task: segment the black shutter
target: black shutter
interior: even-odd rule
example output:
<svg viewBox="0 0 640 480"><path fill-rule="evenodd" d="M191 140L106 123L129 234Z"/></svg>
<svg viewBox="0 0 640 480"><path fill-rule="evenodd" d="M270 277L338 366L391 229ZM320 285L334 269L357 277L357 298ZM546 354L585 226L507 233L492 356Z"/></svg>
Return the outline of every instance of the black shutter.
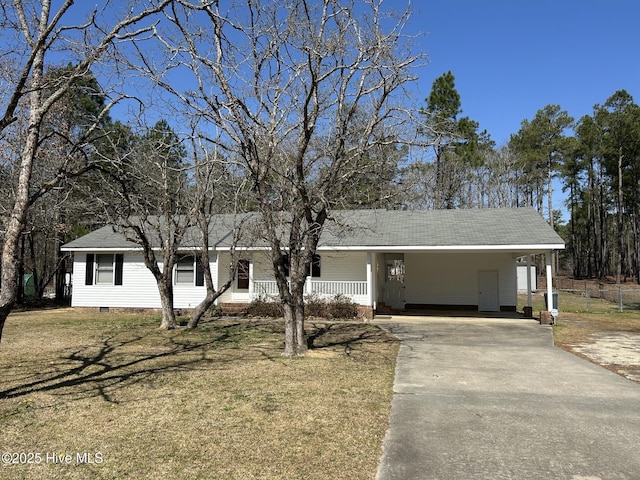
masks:
<svg viewBox="0 0 640 480"><path fill-rule="evenodd" d="M86 262L85 281L85 285L93 285L94 263L94 254L90 253L89 252L86 256Z"/></svg>
<svg viewBox="0 0 640 480"><path fill-rule="evenodd" d="M123 262L124 254L115 254L115 270L114 281L115 285L123 285Z"/></svg>
<svg viewBox="0 0 640 480"><path fill-rule="evenodd" d="M317 278L321 277L321 263L320 256L318 255L313 255L312 261L311 276Z"/></svg>
<svg viewBox="0 0 640 480"><path fill-rule="evenodd" d="M204 286L204 265L203 267L202 261L199 255L196 255L195 261L196 265L195 285L198 286Z"/></svg>
<svg viewBox="0 0 640 480"><path fill-rule="evenodd" d="M286 278L290 276L290 258L289 254L284 254L283 257L283 267L285 274Z"/></svg>

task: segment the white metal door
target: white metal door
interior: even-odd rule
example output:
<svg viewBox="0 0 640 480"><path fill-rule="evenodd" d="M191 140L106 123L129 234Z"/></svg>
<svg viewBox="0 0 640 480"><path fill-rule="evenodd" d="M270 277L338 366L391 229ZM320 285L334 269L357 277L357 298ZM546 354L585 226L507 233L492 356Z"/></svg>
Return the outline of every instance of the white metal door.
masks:
<svg viewBox="0 0 640 480"><path fill-rule="evenodd" d="M383 300L385 304L396 310L403 310L405 306L404 286L402 283L395 280L385 282L383 294Z"/></svg>
<svg viewBox="0 0 640 480"><path fill-rule="evenodd" d="M498 276L498 271L490 270L492 271L478 271L478 289L479 293L478 300L478 311L500 311L499 299Z"/></svg>

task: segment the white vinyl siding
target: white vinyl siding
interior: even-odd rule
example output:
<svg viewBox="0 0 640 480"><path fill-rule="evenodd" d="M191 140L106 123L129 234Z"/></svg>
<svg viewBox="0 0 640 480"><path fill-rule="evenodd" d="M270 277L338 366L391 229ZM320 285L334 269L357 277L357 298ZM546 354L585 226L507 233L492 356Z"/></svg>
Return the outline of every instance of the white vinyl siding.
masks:
<svg viewBox="0 0 640 480"><path fill-rule="evenodd" d="M501 306L517 306L517 301L515 261L510 253L405 253L405 301L410 304L477 305L479 289L478 282L478 270L497 270L499 282L499 300Z"/></svg>
<svg viewBox="0 0 640 480"><path fill-rule="evenodd" d="M498 289L500 306L517 306L516 262L511 253L473 252L406 252L404 256L405 266L405 301L410 304L477 305L479 292L478 271L497 271L499 282ZM123 265L123 287L107 284L85 285L86 253L75 252L72 306L83 307L98 307L161 308L156 280L144 265L142 255L134 252L125 253ZM365 282L367 278L366 268L367 252L341 252L320 250L321 266L321 277L308 281L329 282ZM231 288L220 298L218 302L247 302L260 291L253 290L256 281L274 281L270 255L268 251L246 252L242 257L251 261L249 290L237 290L237 281L232 282ZM194 286L193 271L189 271L189 283L174 283L174 304L176 308L193 308L204 298L206 291L205 286ZM217 256L212 253L210 260L214 284L218 287L228 279L229 253L223 253ZM376 277L378 300L383 287L384 253L372 255L377 262L373 269ZM98 256L108 252L102 252L93 259L95 264L102 260ZM115 252L107 254L113 259Z"/></svg>
<svg viewBox="0 0 640 480"><path fill-rule="evenodd" d="M318 251L321 258L321 279L331 281L366 281L366 252L348 252Z"/></svg>
<svg viewBox="0 0 640 480"><path fill-rule="evenodd" d="M115 286L111 284L105 284L85 285L86 253L75 252L73 279L72 306L77 307L159 308L161 308L160 298L157 285L154 277L144 264L142 255L134 252L124 253L123 270L123 286ZM182 284L174 285L174 308L194 308L206 295L206 287L195 287L192 281L189 285ZM210 263L214 284L216 286L217 276L216 255L210 254ZM114 254L109 254L113 258Z"/></svg>

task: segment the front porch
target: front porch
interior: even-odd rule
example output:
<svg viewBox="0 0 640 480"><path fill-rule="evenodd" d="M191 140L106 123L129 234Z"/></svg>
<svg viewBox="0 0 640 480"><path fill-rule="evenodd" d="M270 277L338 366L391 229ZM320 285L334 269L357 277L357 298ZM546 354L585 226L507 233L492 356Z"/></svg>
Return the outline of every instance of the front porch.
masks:
<svg viewBox="0 0 640 480"><path fill-rule="evenodd" d="M517 308L517 277L516 260L526 253L495 249L488 251L430 251L426 250L399 252L342 252L320 251L321 265L321 275L308 277L305 284L304 295L314 295L326 301L338 296L347 297L365 311L377 314L408 311L455 310L474 312L515 312ZM277 283L269 273L268 265L255 255L250 262L247 282L244 289L233 289L229 299L221 299L225 303L248 303L257 299L278 299ZM552 284L550 262L551 252L547 252L547 289L550 293Z"/></svg>

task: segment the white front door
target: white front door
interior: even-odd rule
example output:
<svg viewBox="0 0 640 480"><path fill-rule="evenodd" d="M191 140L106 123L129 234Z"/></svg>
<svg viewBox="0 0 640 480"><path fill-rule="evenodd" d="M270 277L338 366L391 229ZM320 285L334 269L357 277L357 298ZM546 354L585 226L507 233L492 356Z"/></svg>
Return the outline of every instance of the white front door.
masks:
<svg viewBox="0 0 640 480"><path fill-rule="evenodd" d="M478 271L478 311L500 311L499 299L498 276L498 271L493 270L489 271Z"/></svg>

